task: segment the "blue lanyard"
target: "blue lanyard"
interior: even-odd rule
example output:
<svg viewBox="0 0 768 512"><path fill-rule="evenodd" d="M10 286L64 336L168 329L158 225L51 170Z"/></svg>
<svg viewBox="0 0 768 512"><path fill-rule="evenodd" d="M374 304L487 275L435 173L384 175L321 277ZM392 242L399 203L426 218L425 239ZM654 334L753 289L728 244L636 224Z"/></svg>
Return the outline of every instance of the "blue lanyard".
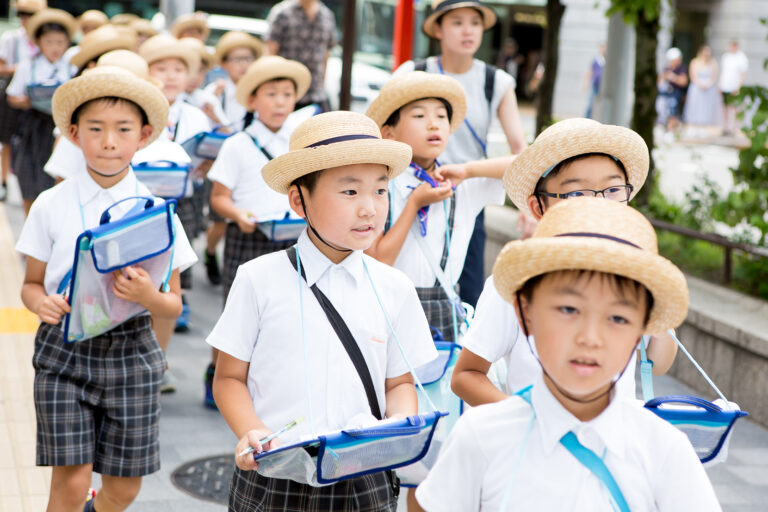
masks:
<svg viewBox="0 0 768 512"><path fill-rule="evenodd" d="M413 171L416 178L427 183L433 188L437 188L439 185L436 180L429 175L426 170L414 162L410 162L409 166ZM427 224L429 208L429 204L418 210L417 214L420 225L420 232L422 237L425 237L427 232ZM437 167L441 164L436 160L434 165Z"/></svg>
<svg viewBox="0 0 768 512"><path fill-rule="evenodd" d="M464 120L464 124L466 125L474 139L478 142L481 147L483 154L483 156L487 157L487 146L485 141L481 138L479 136L470 124L466 116L465 116ZM437 63L440 74L445 75L441 62L441 58L439 55L437 58Z"/></svg>

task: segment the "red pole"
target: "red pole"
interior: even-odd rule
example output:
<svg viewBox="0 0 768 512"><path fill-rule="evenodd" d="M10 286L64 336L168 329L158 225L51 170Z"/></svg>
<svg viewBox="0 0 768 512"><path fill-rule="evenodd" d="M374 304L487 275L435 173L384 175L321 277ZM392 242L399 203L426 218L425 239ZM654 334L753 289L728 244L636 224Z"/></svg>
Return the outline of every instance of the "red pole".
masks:
<svg viewBox="0 0 768 512"><path fill-rule="evenodd" d="M393 41L393 70L397 68L402 63L412 58L413 44L413 30L414 0L398 0L396 8Z"/></svg>

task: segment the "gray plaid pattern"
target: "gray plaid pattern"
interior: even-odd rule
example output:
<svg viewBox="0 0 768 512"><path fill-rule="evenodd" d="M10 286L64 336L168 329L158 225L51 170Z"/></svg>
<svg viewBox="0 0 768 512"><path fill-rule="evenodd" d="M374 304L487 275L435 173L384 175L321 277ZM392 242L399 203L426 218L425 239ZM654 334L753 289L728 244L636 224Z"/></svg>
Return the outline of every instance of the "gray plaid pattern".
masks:
<svg viewBox="0 0 768 512"><path fill-rule="evenodd" d="M225 222L227 219L219 215L210 205L210 197L212 189L212 182L205 178L202 189L202 195L192 196L198 198L200 214L202 219L203 206L208 205L208 221L212 222ZM204 231L205 227L201 219L201 229Z"/></svg>
<svg viewBox="0 0 768 512"><path fill-rule="evenodd" d="M19 182L23 199L34 200L40 193L54 185L54 179L43 171L44 165L52 154L54 142L53 130L55 126L52 116L32 109L21 112L17 129L18 138L13 147L13 168Z"/></svg>
<svg viewBox="0 0 768 512"><path fill-rule="evenodd" d="M5 144L9 144L18 126L18 120L22 111L9 106L7 100L5 91L7 86L10 81L9 77L0 77L0 143Z"/></svg>
<svg viewBox="0 0 768 512"><path fill-rule="evenodd" d="M73 343L64 343L60 326L41 323L36 336L33 363L35 371L34 394L37 422L37 466L57 466L93 463L93 470L101 474L124 477L139 477L155 472L160 466L158 439L160 406L159 387L165 365L165 358L151 328L149 315L143 315L127 321L108 332L95 338Z"/></svg>
<svg viewBox="0 0 768 512"><path fill-rule="evenodd" d="M399 484L392 481L394 477L393 472L382 472L342 481L332 485L321 487L314 487L289 480L277 479L265 477L254 471L245 471L235 468L230 488L229 511L236 512L371 512L396 512Z"/></svg>
<svg viewBox="0 0 768 512"><path fill-rule="evenodd" d="M306 13L297 0L284 0L272 8L267 18L269 29L266 39L277 42L279 46L278 54L285 58L299 61L309 68L312 77L309 91L303 101L322 102L328 98L323 86L323 78L327 51L336 44L335 27L335 19L332 11L319 1L319 10L313 21L309 20Z"/></svg>
<svg viewBox="0 0 768 512"><path fill-rule="evenodd" d="M235 223L228 223L225 238L222 278L223 296L225 303L239 266L244 263L260 256L285 249L294 245L296 241L278 242L271 242L258 228L251 234L243 233Z"/></svg>

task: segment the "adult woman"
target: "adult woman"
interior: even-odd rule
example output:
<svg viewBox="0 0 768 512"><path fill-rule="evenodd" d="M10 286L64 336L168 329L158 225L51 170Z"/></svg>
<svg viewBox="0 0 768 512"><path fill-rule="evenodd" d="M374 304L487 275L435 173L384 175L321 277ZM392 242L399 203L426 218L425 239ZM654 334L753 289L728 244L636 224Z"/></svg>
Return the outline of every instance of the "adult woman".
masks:
<svg viewBox="0 0 768 512"><path fill-rule="evenodd" d="M722 99L717 87L718 71L718 63L712 58L710 46L703 45L696 56L691 62L689 70L690 82L683 114L684 122L691 127L691 135L696 136L706 135L705 127L721 125L722 116Z"/></svg>

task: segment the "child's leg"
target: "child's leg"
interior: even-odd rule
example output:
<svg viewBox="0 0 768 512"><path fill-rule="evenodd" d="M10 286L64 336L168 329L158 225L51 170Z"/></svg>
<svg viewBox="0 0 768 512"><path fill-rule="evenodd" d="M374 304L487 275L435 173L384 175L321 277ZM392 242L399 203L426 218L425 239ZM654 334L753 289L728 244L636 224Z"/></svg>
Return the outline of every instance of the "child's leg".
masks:
<svg viewBox="0 0 768 512"><path fill-rule="evenodd" d="M81 465L59 466L54 466L52 469L50 495L47 508L47 512L81 512L84 506L88 490L91 482L92 468L92 464L79 464Z"/></svg>
<svg viewBox="0 0 768 512"><path fill-rule="evenodd" d="M94 500L94 507L97 512L121 512L127 509L135 499L139 492L141 485L141 477L119 477L102 475L102 486L98 491Z"/></svg>

